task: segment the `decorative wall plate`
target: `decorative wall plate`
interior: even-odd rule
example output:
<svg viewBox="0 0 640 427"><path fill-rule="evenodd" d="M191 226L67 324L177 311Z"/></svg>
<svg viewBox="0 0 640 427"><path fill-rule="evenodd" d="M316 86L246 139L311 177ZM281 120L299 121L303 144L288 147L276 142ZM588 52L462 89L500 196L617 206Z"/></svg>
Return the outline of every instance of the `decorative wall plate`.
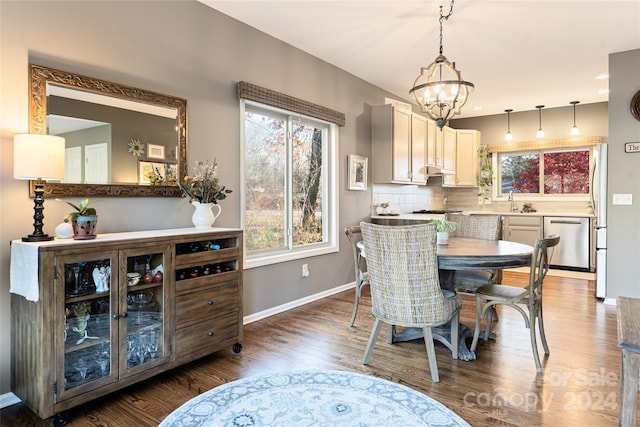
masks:
<svg viewBox="0 0 640 427"><path fill-rule="evenodd" d="M640 90L638 90L634 95L631 100L630 105L630 110L632 115L636 120L640 121Z"/></svg>

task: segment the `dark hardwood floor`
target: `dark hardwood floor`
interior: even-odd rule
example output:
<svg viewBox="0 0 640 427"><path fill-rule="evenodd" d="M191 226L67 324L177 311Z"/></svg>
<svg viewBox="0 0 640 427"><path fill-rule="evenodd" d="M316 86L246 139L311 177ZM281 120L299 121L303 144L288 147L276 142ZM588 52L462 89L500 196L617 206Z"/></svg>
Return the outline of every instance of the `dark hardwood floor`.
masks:
<svg viewBox="0 0 640 427"><path fill-rule="evenodd" d="M242 353L234 354L229 349L71 410L69 426L155 426L171 412L188 400L221 384L241 378L277 371L315 369L332 369L359 372L401 383L426 394L448 406L473 426L617 426L619 398L620 353L617 344L615 306L604 306L594 298L594 281L547 276L545 284L545 324L551 355L543 360L545 372L537 375L531 352L529 334L519 313L514 310L498 308L499 320L494 329L498 339L485 343L480 340L475 361L453 360L449 351L439 343L435 343L441 382L432 383L423 340L390 345L385 343L386 334L381 332L368 366L361 365L361 360L373 324L367 287L354 328L347 327L353 303L353 291L348 291L245 326ZM48 420L41 420L21 403L0 411L0 425L4 427L49 426ZM475 298L464 294L461 321L472 327L475 317ZM528 277L523 273L504 272L504 282L524 284Z"/></svg>

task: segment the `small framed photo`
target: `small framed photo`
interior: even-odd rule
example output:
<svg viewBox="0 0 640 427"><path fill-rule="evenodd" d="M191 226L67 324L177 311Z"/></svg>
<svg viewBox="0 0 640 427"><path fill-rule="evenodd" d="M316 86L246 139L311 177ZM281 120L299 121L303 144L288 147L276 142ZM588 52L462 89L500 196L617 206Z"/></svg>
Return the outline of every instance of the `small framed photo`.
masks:
<svg viewBox="0 0 640 427"><path fill-rule="evenodd" d="M165 169L165 163L152 162L144 161L139 161L139 185L145 185L158 184L165 181L166 170Z"/></svg>
<svg viewBox="0 0 640 427"><path fill-rule="evenodd" d="M147 144L148 152L147 158L151 159L155 159L164 160L165 158L165 147L161 145L157 145L149 143Z"/></svg>
<svg viewBox="0 0 640 427"><path fill-rule="evenodd" d="M359 155L351 154L348 157L348 175L349 179L348 190L367 191L367 180L368 158Z"/></svg>

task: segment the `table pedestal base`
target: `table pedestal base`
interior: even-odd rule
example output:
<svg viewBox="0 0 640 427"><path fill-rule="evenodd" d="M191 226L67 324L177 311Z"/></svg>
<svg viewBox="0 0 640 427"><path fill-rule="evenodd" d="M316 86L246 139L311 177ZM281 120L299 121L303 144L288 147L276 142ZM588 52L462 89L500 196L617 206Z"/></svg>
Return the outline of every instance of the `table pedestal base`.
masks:
<svg viewBox="0 0 640 427"><path fill-rule="evenodd" d="M463 324L459 324L459 346L458 359L466 361L476 360L475 352L470 351L465 340L468 338L473 338L474 331ZM400 332L396 332L393 326L389 343L409 341L422 338L423 338L423 333L421 328L406 328ZM442 343L452 351L451 338L451 326L449 322L448 324L441 326L432 328L433 339Z"/></svg>

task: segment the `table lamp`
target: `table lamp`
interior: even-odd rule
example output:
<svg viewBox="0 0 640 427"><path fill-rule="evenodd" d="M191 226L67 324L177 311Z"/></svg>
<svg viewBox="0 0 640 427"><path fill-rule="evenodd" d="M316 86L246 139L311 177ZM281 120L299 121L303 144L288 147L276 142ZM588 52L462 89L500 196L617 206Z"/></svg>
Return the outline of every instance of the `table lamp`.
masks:
<svg viewBox="0 0 640 427"><path fill-rule="evenodd" d="M14 138L14 179L35 180L34 217L34 233L22 238L22 241L32 242L52 240L53 236L43 233L44 187L44 180L60 180L64 178L65 139L54 135L34 134L16 134Z"/></svg>

